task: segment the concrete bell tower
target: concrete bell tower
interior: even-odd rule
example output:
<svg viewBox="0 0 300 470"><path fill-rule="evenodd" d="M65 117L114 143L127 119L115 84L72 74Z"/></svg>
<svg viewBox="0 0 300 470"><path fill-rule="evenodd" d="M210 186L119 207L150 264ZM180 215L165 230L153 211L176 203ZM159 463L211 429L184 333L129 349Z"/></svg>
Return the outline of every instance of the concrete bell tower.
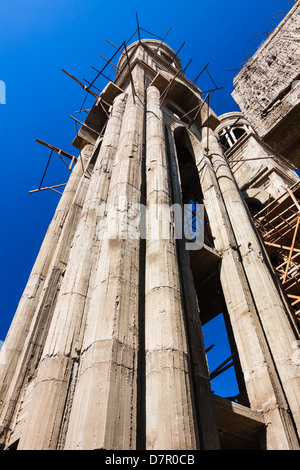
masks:
<svg viewBox="0 0 300 470"><path fill-rule="evenodd" d="M200 89L183 74L179 59L169 46L157 40L140 40L121 51L116 77L99 95L74 141L80 153L47 232L1 352L0 368L1 444L4 449L204 450L217 449L299 449L300 417L300 362L293 359L300 330L274 274L270 260L247 203L247 197L259 193L263 206L270 202L258 184L256 162L249 161L236 176L229 161L238 158L271 156L242 116L218 116L210 108ZM232 401L213 395L201 326L221 311L225 312L240 392L238 400ZM189 240L184 229L183 207L192 202L203 209L201 240ZM222 139L236 117L241 119L243 132L233 134L232 146L222 147ZM299 179L290 167L282 170L285 188L298 184ZM248 171L252 185L242 188ZM260 165L267 166L270 161L261 159Z"/></svg>

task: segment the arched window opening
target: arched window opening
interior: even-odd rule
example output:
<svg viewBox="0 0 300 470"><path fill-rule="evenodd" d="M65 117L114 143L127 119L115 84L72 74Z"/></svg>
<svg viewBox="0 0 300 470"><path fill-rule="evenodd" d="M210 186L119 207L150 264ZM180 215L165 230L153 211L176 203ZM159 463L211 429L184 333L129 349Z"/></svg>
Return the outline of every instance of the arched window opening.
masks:
<svg viewBox="0 0 300 470"><path fill-rule="evenodd" d="M225 150L228 150L230 148L230 144L228 140L225 135L222 135L219 140L220 142L220 143Z"/></svg>
<svg viewBox="0 0 300 470"><path fill-rule="evenodd" d="M245 128L239 127L232 128L228 127L227 128L222 130L219 134L219 141L225 151L232 147L246 132Z"/></svg>
<svg viewBox="0 0 300 470"><path fill-rule="evenodd" d="M246 132L244 128L238 127L236 128L234 128L233 131L232 131L236 139L237 140L243 136Z"/></svg>

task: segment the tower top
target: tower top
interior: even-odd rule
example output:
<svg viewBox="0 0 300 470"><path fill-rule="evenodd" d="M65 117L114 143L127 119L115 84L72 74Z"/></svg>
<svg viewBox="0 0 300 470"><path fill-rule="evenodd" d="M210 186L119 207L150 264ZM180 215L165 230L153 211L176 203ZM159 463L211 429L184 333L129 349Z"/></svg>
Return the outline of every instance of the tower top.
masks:
<svg viewBox="0 0 300 470"><path fill-rule="evenodd" d="M130 44L127 48L128 53L140 44L141 44L149 48L159 56L165 60L171 65L177 69L181 70L181 65L180 60L177 56L175 51L169 46L165 43L161 41L153 39L141 39ZM123 53L119 60L118 64L118 68L122 68L123 65L126 58Z"/></svg>

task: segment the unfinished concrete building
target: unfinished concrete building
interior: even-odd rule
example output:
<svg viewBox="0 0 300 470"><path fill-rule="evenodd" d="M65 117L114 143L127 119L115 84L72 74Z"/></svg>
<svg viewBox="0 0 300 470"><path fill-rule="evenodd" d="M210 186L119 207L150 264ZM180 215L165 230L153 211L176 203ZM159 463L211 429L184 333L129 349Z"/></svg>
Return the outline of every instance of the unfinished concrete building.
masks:
<svg viewBox="0 0 300 470"><path fill-rule="evenodd" d="M296 0L295 4L275 30L270 34L253 56L245 65L235 78L233 96L245 117L258 134L275 152L299 167L300 163L300 141L299 130L300 108L300 74L299 70L300 52L299 48L300 32L300 2Z"/></svg>
<svg viewBox="0 0 300 470"><path fill-rule="evenodd" d="M95 102L73 143L80 151L78 159L71 161L72 171L42 245L1 352L0 370L1 442L2 449L79 449L138 450L299 449L300 421L300 363L297 351L299 336L299 217L300 183L293 164L283 159L254 130L250 118L240 112L216 116L200 89L184 75L177 54L162 41L140 39L121 50L115 81L108 83ZM202 327L220 312L224 313L239 390L235 401L212 394ZM192 202L203 207L204 241L199 248L187 247L187 238L176 236L175 209ZM164 236L148 236L156 219L152 207L168 207L159 221L168 229ZM114 215L121 220L121 231L115 229L110 209L116 208Z"/></svg>

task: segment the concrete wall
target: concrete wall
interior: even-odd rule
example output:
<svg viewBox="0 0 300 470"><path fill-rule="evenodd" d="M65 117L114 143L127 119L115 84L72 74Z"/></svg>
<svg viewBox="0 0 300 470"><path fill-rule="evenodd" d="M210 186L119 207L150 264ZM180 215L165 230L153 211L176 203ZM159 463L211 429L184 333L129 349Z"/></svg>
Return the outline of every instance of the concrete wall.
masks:
<svg viewBox="0 0 300 470"><path fill-rule="evenodd" d="M300 6L298 1L278 26L262 44L254 55L250 58L234 80L235 89L232 95L246 118L257 133L261 137L278 153L298 166L300 165L299 149L300 145L298 126L300 115L300 73L299 69L300 55Z"/></svg>

